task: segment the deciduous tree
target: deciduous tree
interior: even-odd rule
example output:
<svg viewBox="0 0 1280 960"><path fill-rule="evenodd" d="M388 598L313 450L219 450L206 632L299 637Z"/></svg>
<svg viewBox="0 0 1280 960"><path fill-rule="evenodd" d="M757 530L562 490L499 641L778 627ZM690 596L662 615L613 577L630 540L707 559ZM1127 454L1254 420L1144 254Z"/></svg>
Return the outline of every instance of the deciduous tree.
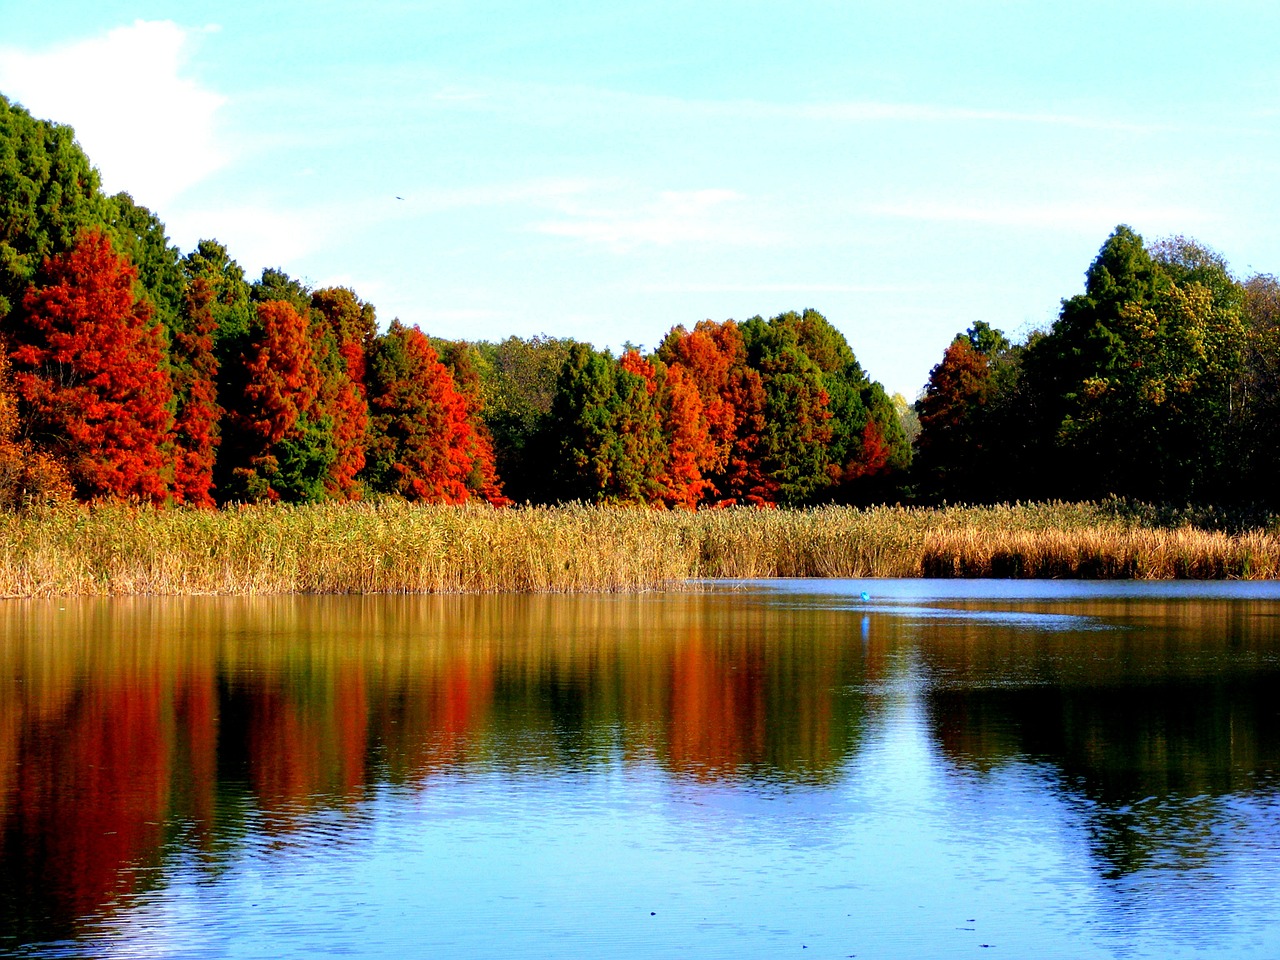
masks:
<svg viewBox="0 0 1280 960"><path fill-rule="evenodd" d="M372 489L426 502L462 503L483 493L483 477L476 488L477 437L471 425L471 413L466 397L457 390L448 368L443 364L426 336L416 328L407 327L395 320L385 335L376 338L369 360L369 399L372 416L366 474Z"/></svg>
<svg viewBox="0 0 1280 960"><path fill-rule="evenodd" d="M1114 494L1156 500L1183 500L1217 496L1234 468L1218 438L1230 435L1231 392L1242 362L1244 333L1237 287L1214 258L1180 240L1171 252L1154 258L1139 236L1127 227L1117 227L1089 268L1085 292L1065 301L1054 328L1028 351L1027 368L1043 397L1041 404L1058 456L1048 464L1051 474L1059 478L1056 495L1093 498Z"/></svg>
<svg viewBox="0 0 1280 960"><path fill-rule="evenodd" d="M330 288L317 291L311 297L311 314L318 352L317 362L321 377L319 408L333 422L333 435L336 454L327 482L328 494L339 499L352 499L361 495L357 478L365 465L369 413L366 392L367 352L376 333L376 317L372 305L361 302L351 289Z"/></svg>
<svg viewBox="0 0 1280 960"><path fill-rule="evenodd" d="M202 276L192 280L184 293L180 318L173 332L170 350L176 408L173 433L174 482L173 489L175 502L201 507L213 507L213 479L222 410L218 403L217 384L218 366L213 347L214 318L212 308L215 294L212 284Z"/></svg>
<svg viewBox="0 0 1280 960"><path fill-rule="evenodd" d="M494 505L507 506L513 502L503 493L503 482L499 479L493 441L484 416L484 387L480 370L483 359L474 345L464 341L444 341L438 351L439 357L452 376L456 389L466 401L468 423L472 434L471 458L472 467L468 477L468 486L473 494Z"/></svg>
<svg viewBox="0 0 1280 960"><path fill-rule="evenodd" d="M0 509L10 511L21 509L31 505L59 503L72 500L73 492L65 466L47 453L37 450L29 439L23 436L19 414L19 400L12 382L10 362L6 354L0 351Z"/></svg>
<svg viewBox="0 0 1280 960"><path fill-rule="evenodd" d="M553 473L553 447L546 432L559 374L573 341L541 335L526 339L510 337L499 343L476 343L476 366L480 379L482 416L494 446L496 473L502 477L504 491L515 501L548 502L557 496L549 483Z"/></svg>
<svg viewBox="0 0 1280 960"><path fill-rule="evenodd" d="M220 468L228 477L222 485L224 499L314 501L325 498L325 484L336 456L330 421L319 415L320 375L315 362L312 333L307 320L288 301L259 302L242 361L245 383L242 400L228 411Z"/></svg>
<svg viewBox="0 0 1280 960"><path fill-rule="evenodd" d="M992 386L991 371L987 354L976 348L970 338L959 334L944 352L942 361L931 370L925 392L917 405L921 429L917 444L916 472L920 491L926 497L968 502L985 499L977 488L982 474L974 469L983 458L982 439L978 426L980 410L987 402Z"/></svg>
<svg viewBox="0 0 1280 960"><path fill-rule="evenodd" d="M711 451L701 472L714 485L705 494L724 506L735 503L761 505L773 502L775 483L765 474L763 455L763 435L765 427L765 393L759 372L748 367L746 346L739 326L732 320L718 323L708 320L698 323L692 332L679 326L672 329L657 352L657 357L669 366L687 371L689 381L698 389L707 425Z"/></svg>
<svg viewBox="0 0 1280 960"><path fill-rule="evenodd" d="M135 293L136 272L128 260L116 254L104 232L87 230L70 251L47 259L35 284L28 291L9 331L15 382L30 433L38 445L66 464L80 496L88 498L139 498L162 502L169 494L172 473L163 448L170 436L172 389L165 363L163 333L153 320L150 305Z"/></svg>

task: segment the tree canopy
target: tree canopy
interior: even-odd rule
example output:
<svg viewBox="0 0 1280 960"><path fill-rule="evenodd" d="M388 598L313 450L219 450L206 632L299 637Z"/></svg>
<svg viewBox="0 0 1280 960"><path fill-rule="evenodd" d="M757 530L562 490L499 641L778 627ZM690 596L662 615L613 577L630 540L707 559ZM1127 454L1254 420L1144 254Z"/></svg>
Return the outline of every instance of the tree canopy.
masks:
<svg viewBox="0 0 1280 960"><path fill-rule="evenodd" d="M1083 290L1062 300L1054 323L1015 342L985 319L954 335L915 404L890 396L863 368L841 330L816 309L674 326L650 354L629 345L619 354L567 338L513 336L496 343L439 340L397 319L381 330L374 307L349 287L313 287L272 266L251 282L224 244L206 238L184 254L169 241L162 219L124 193L108 196L70 128L39 119L0 95L0 506L59 499L132 499L195 507L262 499L298 502L392 496L435 502L600 502L685 508L956 500L1130 497L1158 502L1278 504L1273 477L1280 468L1280 283L1270 274L1236 278L1223 256L1191 237L1175 236L1149 243L1129 226L1116 226L1085 271Z"/></svg>

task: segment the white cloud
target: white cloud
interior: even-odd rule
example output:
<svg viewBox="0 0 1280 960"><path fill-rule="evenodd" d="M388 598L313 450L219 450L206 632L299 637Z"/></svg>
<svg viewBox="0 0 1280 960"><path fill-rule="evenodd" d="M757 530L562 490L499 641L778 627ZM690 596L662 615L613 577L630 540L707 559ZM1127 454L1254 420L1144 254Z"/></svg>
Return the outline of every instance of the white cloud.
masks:
<svg viewBox="0 0 1280 960"><path fill-rule="evenodd" d="M1195 209L1174 206L1154 207L1118 201L1112 203L1012 204L1000 203L983 203L971 204L925 201L875 205L869 211L877 215L935 222L965 222L1007 226L1109 229L1119 223L1200 223L1205 218Z"/></svg>
<svg viewBox="0 0 1280 960"><path fill-rule="evenodd" d="M78 140L102 175L106 192L126 191L151 208L159 208L224 165L228 156L217 142L214 119L225 98L180 75L193 33L169 21L139 21L110 31L106 35L35 52L0 46L0 89L38 117L73 126Z"/></svg>
<svg viewBox="0 0 1280 960"><path fill-rule="evenodd" d="M1170 132L1184 129L1186 122L1144 116L1140 121L1118 115L1059 112L1050 110L1015 110L986 105L969 106L939 103L868 100L775 101L751 99L706 99L621 91L605 87L489 82L470 88L446 87L431 94L431 101L486 111L503 110L527 119L551 117L562 123L564 118L580 116L647 117L701 121L723 119L751 122L805 122L840 125L905 124L989 124L1144 133Z"/></svg>
<svg viewBox="0 0 1280 960"><path fill-rule="evenodd" d="M877 122L965 123L978 122L1054 126L1135 132L1174 129L1167 125L1145 123L1139 124L1109 118L1041 112L1022 112L980 108L970 108L921 104L854 101L796 105L777 109L808 120L858 123ZM770 113L769 105L759 105L763 114Z"/></svg>
<svg viewBox="0 0 1280 960"><path fill-rule="evenodd" d="M196 238L215 237L228 246L236 260L251 274L264 267L286 266L327 247L346 234L352 220L350 209L338 206L293 210L271 205L231 204L209 208L182 209L167 222L172 236L180 246L194 245Z"/></svg>
<svg viewBox="0 0 1280 960"><path fill-rule="evenodd" d="M878 285L835 283L805 283L801 282L759 283L708 282L704 283L682 283L646 285L641 288L644 292L684 294L734 293L843 293L866 294L898 293L917 288L898 285Z"/></svg>
<svg viewBox="0 0 1280 960"><path fill-rule="evenodd" d="M607 188L613 185L610 181L599 179L550 178L544 179L443 189L428 189L417 191L408 191L401 197L396 197L397 204L387 211L388 215L400 218L456 209L475 207L496 207L525 204L559 209L573 202L574 197Z"/></svg>
<svg viewBox="0 0 1280 960"><path fill-rule="evenodd" d="M563 217L534 224L532 229L538 233L584 240L622 252L644 245L666 246L684 243L755 244L768 243L772 238L764 231L745 223L726 208L743 199L736 191L718 189L661 192L656 199L636 209L596 208L568 206Z"/></svg>
<svg viewBox="0 0 1280 960"><path fill-rule="evenodd" d="M415 310L418 321L430 327L441 324L471 324L508 318L508 314L504 311L482 308L443 308L422 307ZM484 292L477 292L477 297L482 297Z"/></svg>

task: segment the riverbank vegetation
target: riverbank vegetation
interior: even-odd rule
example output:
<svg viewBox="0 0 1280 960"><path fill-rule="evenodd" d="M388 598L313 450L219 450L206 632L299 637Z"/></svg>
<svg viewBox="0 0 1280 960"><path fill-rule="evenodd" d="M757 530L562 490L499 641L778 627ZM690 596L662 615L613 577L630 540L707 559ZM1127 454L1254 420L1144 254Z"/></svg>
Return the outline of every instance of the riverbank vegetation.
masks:
<svg viewBox="0 0 1280 960"><path fill-rule="evenodd" d="M251 282L223 245L206 239L185 255L169 243L161 220L123 193L108 197L69 128L40 120L0 96L0 589L9 596L72 594L631 589L707 577L898 576L1274 577L1280 574L1272 515L1280 506L1280 281L1263 274L1239 281L1215 252L1182 237L1149 244L1127 227L1117 227L1087 271L1085 292L1064 300L1057 322L1017 343L983 322L955 336L915 404L891 396L861 367L844 335L816 310L674 326L654 351L628 348L619 355L568 339L511 337L499 343L438 340L397 320L380 326L373 307L348 288L312 288L274 268ZM1048 505L937 509L940 503Z"/></svg>
<svg viewBox="0 0 1280 960"><path fill-rule="evenodd" d="M674 326L653 351L627 348L618 356L585 343L545 336L492 342L441 341L396 320L380 325L373 306L345 287L313 288L275 268L250 281L225 246L209 238L184 255L168 241L161 219L123 193L108 197L69 128L41 120L0 98L0 505L128 500L171 506L352 501L387 496L428 503L641 504L674 508L1107 499L1280 508L1275 477L1280 438L1280 283L1267 274L1240 280L1214 251L1180 236L1149 244L1126 226L1112 232L1086 273L1085 291L1064 300L1057 321L1016 343L982 321L954 337L915 404L890 396L862 367L842 333L816 310Z"/></svg>
<svg viewBox="0 0 1280 960"><path fill-rule="evenodd" d="M764 510L740 507L692 512L579 505L499 509L488 505L419 505L392 499L358 504L260 505L216 512L113 504L0 514L0 593L9 596L430 592L596 592L668 588L707 578L989 576L1007 577L1280 578L1280 529L1217 530L1156 526L1112 505L1066 504L956 508L828 507L803 510Z"/></svg>

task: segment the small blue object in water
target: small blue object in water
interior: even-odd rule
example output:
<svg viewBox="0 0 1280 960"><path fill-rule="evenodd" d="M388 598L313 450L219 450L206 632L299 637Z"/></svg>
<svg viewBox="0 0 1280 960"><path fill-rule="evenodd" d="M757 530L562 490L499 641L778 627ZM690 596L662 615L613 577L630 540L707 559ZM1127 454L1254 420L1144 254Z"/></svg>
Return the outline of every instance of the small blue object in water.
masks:
<svg viewBox="0 0 1280 960"><path fill-rule="evenodd" d="M864 590L861 594L861 599L864 601L868 601L871 599L869 593Z"/></svg>

